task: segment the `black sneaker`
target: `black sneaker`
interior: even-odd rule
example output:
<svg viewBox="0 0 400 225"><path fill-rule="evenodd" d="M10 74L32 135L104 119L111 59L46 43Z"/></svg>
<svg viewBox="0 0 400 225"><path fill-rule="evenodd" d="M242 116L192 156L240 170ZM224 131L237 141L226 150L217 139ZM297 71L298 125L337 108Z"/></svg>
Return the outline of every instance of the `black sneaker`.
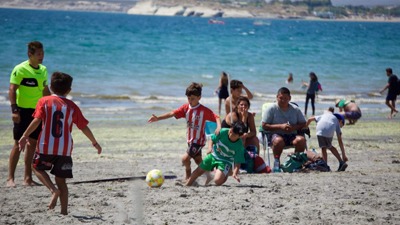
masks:
<svg viewBox="0 0 400 225"><path fill-rule="evenodd" d="M345 171L348 166L346 162L342 161L341 163L340 161L339 167L337 171Z"/></svg>

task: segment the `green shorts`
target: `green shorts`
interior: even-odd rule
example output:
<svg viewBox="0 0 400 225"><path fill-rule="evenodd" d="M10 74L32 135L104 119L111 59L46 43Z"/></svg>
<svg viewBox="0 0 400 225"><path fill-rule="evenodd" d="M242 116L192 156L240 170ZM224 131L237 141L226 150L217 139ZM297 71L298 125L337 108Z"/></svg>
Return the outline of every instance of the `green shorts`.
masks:
<svg viewBox="0 0 400 225"><path fill-rule="evenodd" d="M216 168L223 172L225 176L227 176L232 166L232 164L231 163L215 159L213 155L212 154L208 154L199 165L201 169L208 171L212 171L215 167Z"/></svg>

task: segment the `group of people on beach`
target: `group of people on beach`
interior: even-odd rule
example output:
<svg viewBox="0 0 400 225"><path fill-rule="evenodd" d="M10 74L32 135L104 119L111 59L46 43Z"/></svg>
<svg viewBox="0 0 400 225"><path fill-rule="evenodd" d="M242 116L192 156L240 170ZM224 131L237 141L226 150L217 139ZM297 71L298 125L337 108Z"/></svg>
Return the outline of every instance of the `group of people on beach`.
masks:
<svg viewBox="0 0 400 225"><path fill-rule="evenodd" d="M53 210L59 198L61 203L61 214L68 215L68 188L65 180L72 177L72 156L73 143L71 134L73 123L85 134L100 155L102 148L88 126L88 121L75 103L66 97L71 90L73 78L64 72L55 72L51 75L50 88L48 87L47 70L43 64L44 50L42 43L34 41L28 43L27 60L15 66L10 76L9 98L11 106L12 121L14 125L13 132L14 143L9 157L9 173L6 186L15 187L15 173L21 150L25 152L24 185L31 186L36 185L32 178L32 171L51 192L51 198L48 208ZM193 82L186 89L187 103L172 111L157 116L153 114L147 121L151 123L174 117L178 119L185 118L187 123L187 148L181 159L185 170L184 184L189 186L193 184L200 175L207 174L206 185L213 180L216 185L223 185L230 175L239 182L240 164L245 162L246 147L252 146L259 152L260 144L255 123L255 113L250 112L250 101L254 96L242 81L236 80L229 80L228 73L222 72L217 92L219 99L218 115L200 103L202 95L202 84ZM322 88L315 73L310 72L310 82L303 84L308 87L304 115L299 107L291 103L291 94L289 88L283 87L277 91L276 102L269 105L262 114L262 129L270 133L270 144L275 160L279 162L283 149L288 146L293 146L295 153L304 152L306 148L306 138L300 131L313 121L317 123L316 134L322 153L321 159L327 162L327 149L329 149L339 162L338 171L346 171L348 159L346 155L341 135L341 131L346 119L353 125L361 116L361 111L355 102L341 99L336 102L339 112L334 114L334 107L330 108L320 116L315 116L315 93ZM397 113L395 103L398 92L393 83L398 80L389 67L386 72L390 80L381 92L389 89L386 103L391 110L391 118ZM205 134L206 121L216 122L217 128L208 141ZM337 134L341 155L332 144L334 133ZM312 107L312 116L306 120L307 106L310 99ZM221 120L221 106L224 99L225 117ZM199 166L192 172L191 165L192 159ZM207 153L203 160L202 149L208 144ZM55 185L49 177L48 169L55 177ZM292 74L288 82L294 81ZM211 171L215 172L212 178Z"/></svg>

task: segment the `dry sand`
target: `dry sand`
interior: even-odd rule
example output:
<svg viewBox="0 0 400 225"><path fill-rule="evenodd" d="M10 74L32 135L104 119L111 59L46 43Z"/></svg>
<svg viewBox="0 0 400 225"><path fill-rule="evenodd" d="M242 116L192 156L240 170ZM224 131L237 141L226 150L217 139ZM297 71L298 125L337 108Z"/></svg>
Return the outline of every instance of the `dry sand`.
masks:
<svg viewBox="0 0 400 225"><path fill-rule="evenodd" d="M60 208L58 204L54 210L47 210L46 206L50 199L50 193L44 186L26 187L21 185L23 166L22 157L17 168L17 188L5 187L7 175L8 156L11 145L11 126L3 120L0 124L0 173L1 177L0 198L0 224L183 224L400 224L400 156L399 152L400 134L400 119L393 120L362 120L354 126L346 126L343 130L343 137L349 160L349 167L345 172L307 173L241 174L241 184L230 177L224 186L206 186L186 187L178 185L177 179L168 179L161 188L148 188L142 179L123 181L72 184L72 182L121 177L142 176L152 169L157 168L162 170L165 175L175 175L180 178L185 174L179 159L185 148L185 123L181 120L169 120L149 125L135 124L125 121L118 123L108 120L91 122L91 128L105 150L99 157L83 135L75 129L74 172L74 178L69 181L69 215L63 216L59 214ZM312 136L308 143L310 147L316 147L315 126L311 128ZM332 169L336 170L339 162L330 154L329 163ZM205 178L199 177L199 184L203 182ZM290 149L283 154L289 153Z"/></svg>

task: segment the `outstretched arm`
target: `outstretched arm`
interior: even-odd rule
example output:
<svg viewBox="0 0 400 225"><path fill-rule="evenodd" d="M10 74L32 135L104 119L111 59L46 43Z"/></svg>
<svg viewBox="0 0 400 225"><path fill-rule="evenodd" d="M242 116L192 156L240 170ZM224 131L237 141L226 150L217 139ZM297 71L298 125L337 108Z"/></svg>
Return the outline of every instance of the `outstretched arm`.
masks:
<svg viewBox="0 0 400 225"><path fill-rule="evenodd" d="M173 117L174 116L176 115L171 111L171 112L166 113L159 116L157 116L153 114L152 115L149 119L148 122L149 123L155 122L161 120L162 120Z"/></svg>
<svg viewBox="0 0 400 225"><path fill-rule="evenodd" d="M88 138L92 143L92 144L97 150L99 155L100 153L101 155L102 149L103 148L99 145L90 129L88 126L87 126L80 130L88 137Z"/></svg>
<svg viewBox="0 0 400 225"><path fill-rule="evenodd" d="M306 123L305 127L309 127L309 124L314 121L315 121L315 118L316 117L312 116L309 118L308 119Z"/></svg>
<svg viewBox="0 0 400 225"><path fill-rule="evenodd" d="M343 143L341 134L338 134L337 137L340 149L341 149L342 157L342 158L345 162L349 160L348 159L346 155L344 145Z"/></svg>
<svg viewBox="0 0 400 225"><path fill-rule="evenodd" d="M381 94L387 89L388 89L390 84L388 83L380 92Z"/></svg>

